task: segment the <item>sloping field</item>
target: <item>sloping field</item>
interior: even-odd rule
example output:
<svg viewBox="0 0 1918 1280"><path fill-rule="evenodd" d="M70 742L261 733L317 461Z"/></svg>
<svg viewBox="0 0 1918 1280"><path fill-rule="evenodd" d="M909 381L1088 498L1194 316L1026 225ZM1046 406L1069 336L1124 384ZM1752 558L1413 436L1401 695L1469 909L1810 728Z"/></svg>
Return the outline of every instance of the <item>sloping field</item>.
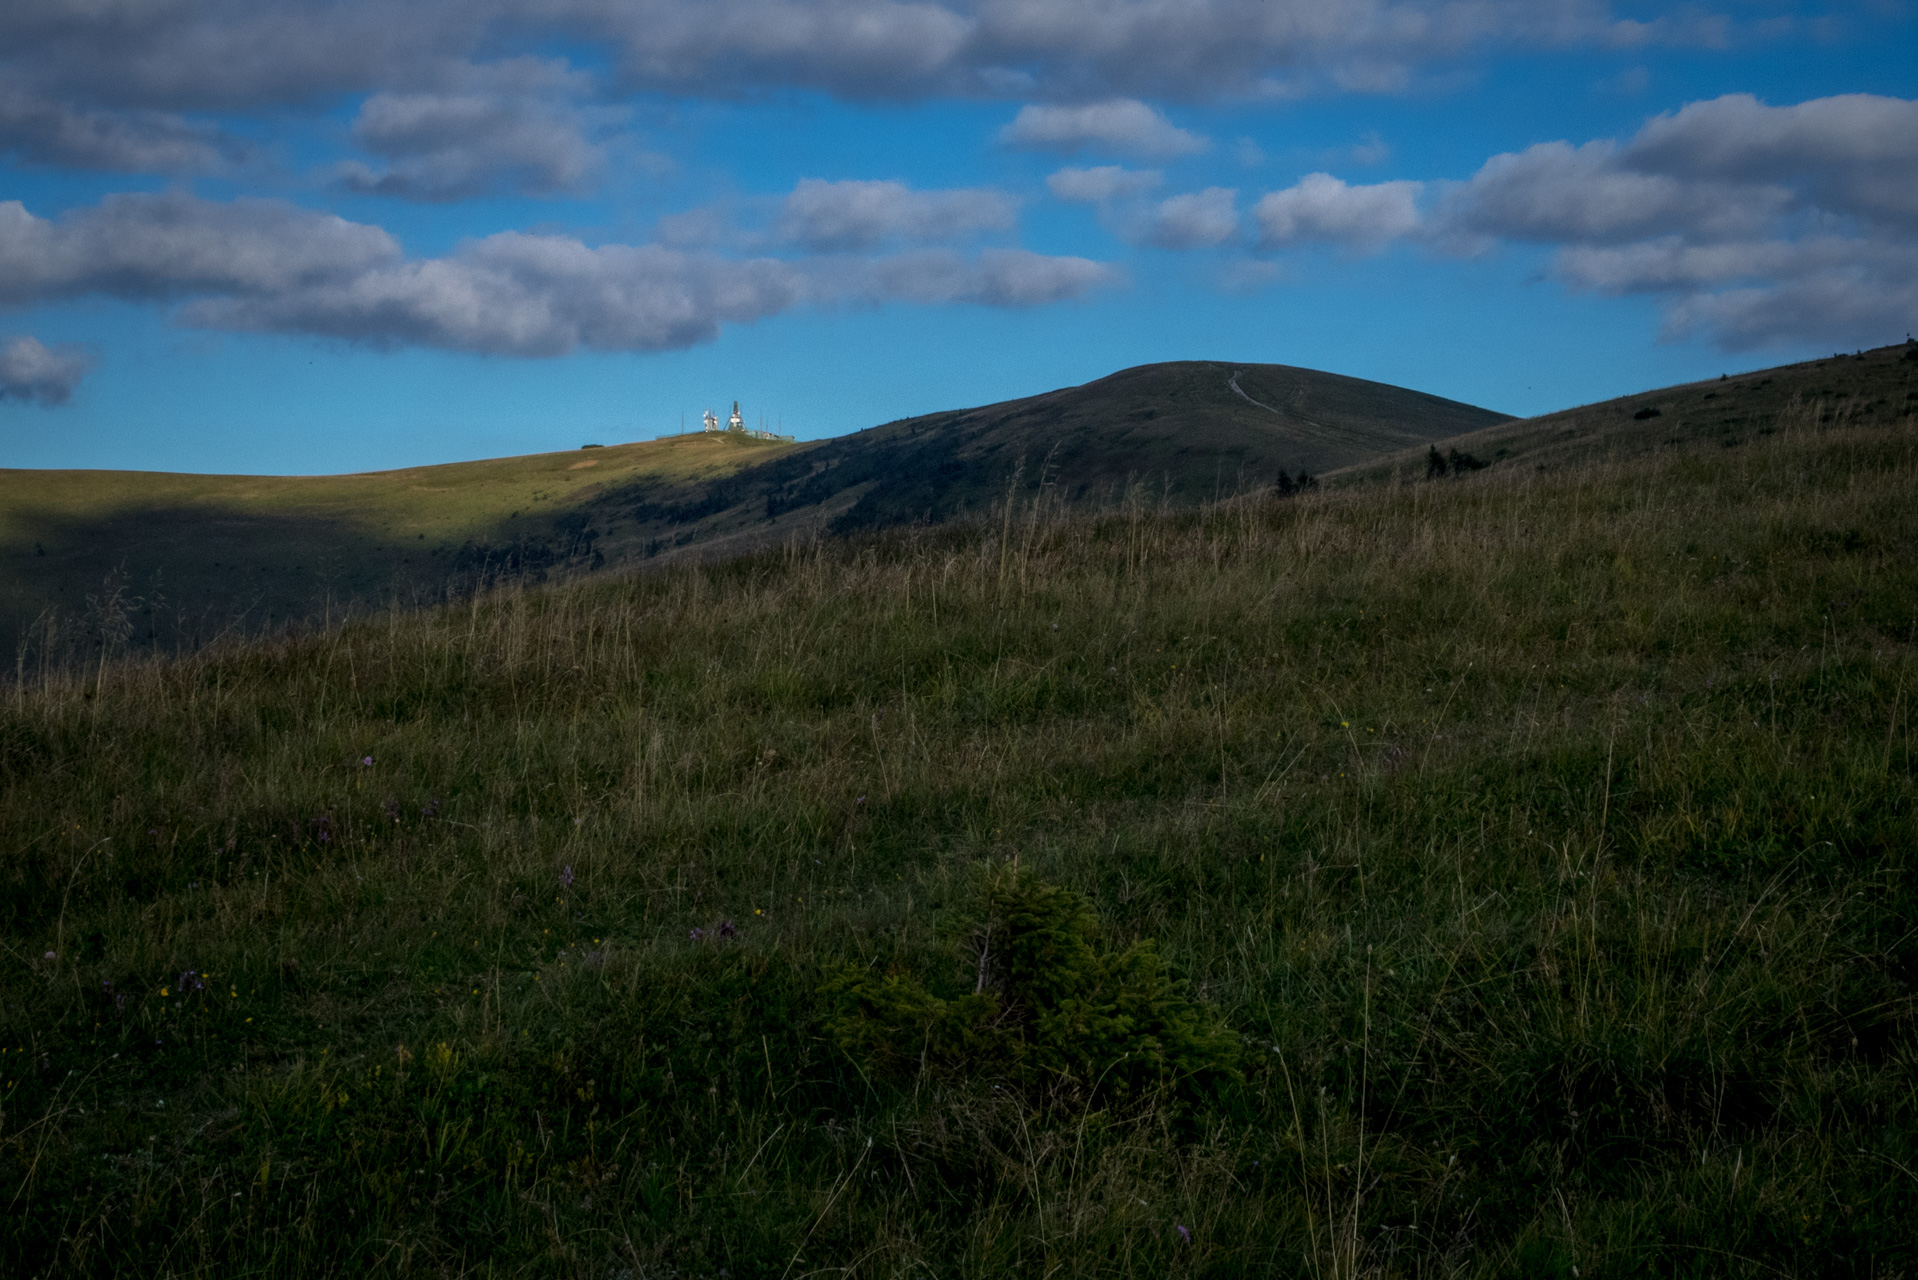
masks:
<svg viewBox="0 0 1918 1280"><path fill-rule="evenodd" d="M1908 343L1645 392L1531 418L1511 420L1471 431L1437 444L1443 453L1455 448L1485 463L1517 463L1546 468L1597 458L1619 459L1701 440L1731 448L1779 430L1781 422L1848 423L1892 423L1918 412L1918 343ZM1370 483L1384 478L1422 478L1429 465L1425 446L1341 469L1334 476L1341 483Z"/></svg>
<svg viewBox="0 0 1918 1280"><path fill-rule="evenodd" d="M1524 421L1400 388L1285 366L1182 362L1146 366L1036 397L909 419L834 439L793 445L703 434L589 450L341 477L235 477L80 471L0 471L0 641L16 653L34 619L56 618L58 634L30 639L31 649L97 653L101 639L193 644L232 626L246 631L341 610L430 601L483 580L734 556L792 540L946 520L1039 495L1070 504L1108 505L1130 491L1136 499L1185 506L1312 473L1345 484L1422 477L1435 441L1493 465L1557 466L1581 458L1626 456L1700 439L1736 445L1795 415L1826 423L1893 421L1918 397L1918 348L1898 347L1648 393Z"/></svg>
<svg viewBox="0 0 1918 1280"><path fill-rule="evenodd" d="M234 625L249 629L311 616L332 602L382 603L439 596L448 584L530 550L547 561L590 561L593 540L576 511L604 487L693 484L792 450L791 445L704 434L593 449L353 475L310 477L212 476L163 473L0 470L0 630L9 638L46 610L57 609L81 627L126 625L153 639L194 639ZM123 609L108 600L117 587Z"/></svg>
<svg viewBox="0 0 1918 1280"><path fill-rule="evenodd" d="M1918 1273L1918 766L1909 726L1918 684L1918 425L1794 416L1728 446L1702 438L1625 457L1167 510L1148 500L1075 513L1054 494L982 520L503 593L291 636L42 672L0 704L0 1273L23 1276L1052 1276L1892 1276Z"/></svg>
<svg viewBox="0 0 1918 1280"><path fill-rule="evenodd" d="M26 626L51 610L64 617L67 647L86 648L104 634L126 631L155 643L196 642L223 629L313 618L333 609L430 600L490 576L530 576L640 562L676 552L723 556L812 534L941 519L1003 499L1016 472L1030 491L1044 479L1072 499L1108 499L1131 482L1185 503L1271 482L1281 469L1314 471L1501 420L1496 414L1394 387L1284 366L1185 364L1144 366L1080 387L979 409L916 418L839 439L794 445L705 433L605 448L349 476L237 477L91 471L0 471L0 637L11 649Z"/></svg>
<svg viewBox="0 0 1918 1280"><path fill-rule="evenodd" d="M1505 415L1398 387L1288 366L1176 362L1134 367L1088 384L1013 401L907 419L827 441L661 500L651 491L635 500L611 489L595 501L595 524L613 532L633 528L646 554L726 536L728 547L777 542L797 524L844 533L983 513L1012 494L1030 496L1043 486L1066 502L1110 503L1130 488L1179 506L1270 486L1280 477L1317 473L1506 420Z"/></svg>

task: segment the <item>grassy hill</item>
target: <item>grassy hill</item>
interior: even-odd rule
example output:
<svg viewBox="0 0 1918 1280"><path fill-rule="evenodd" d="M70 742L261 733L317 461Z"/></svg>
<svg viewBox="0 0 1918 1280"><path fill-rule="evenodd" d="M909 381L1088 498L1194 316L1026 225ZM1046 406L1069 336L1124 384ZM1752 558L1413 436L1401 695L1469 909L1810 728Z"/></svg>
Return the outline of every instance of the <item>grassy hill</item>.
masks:
<svg viewBox="0 0 1918 1280"><path fill-rule="evenodd" d="M597 490L693 484L790 451L794 447L722 434L356 475L314 477L214 476L140 472L0 470L0 634L7 639L50 608L91 634L123 626L148 639L196 642L233 625L255 631L271 622L311 618L333 605L440 598L446 589L499 569L592 563L595 537L579 511Z"/></svg>
<svg viewBox="0 0 1918 1280"><path fill-rule="evenodd" d="M195 642L227 626L309 618L333 607L436 598L483 577L635 563L691 548L702 556L724 555L823 529L838 532L946 517L1003 499L1015 471L1029 490L1044 480L1069 499L1107 498L1132 482L1179 503L1270 483L1281 469L1315 472L1501 420L1497 414L1381 384L1285 367L1179 363L1128 370L1093 383L998 405L915 418L838 439L796 445L704 434L592 450L335 477L237 477L77 471L0 471L0 641L55 607L82 639L125 625L151 640Z"/></svg>
<svg viewBox="0 0 1918 1280"><path fill-rule="evenodd" d="M1908 343L1660 389L1526 419L1514 419L1470 431L1437 443L1443 453L1456 449L1486 463L1519 463L1537 467L1561 466L1601 457L1616 460L1678 445L1707 441L1730 449L1780 429L1781 423L1841 424L1897 422L1918 411L1918 343ZM1342 484L1423 477L1428 465L1426 446L1405 449L1338 470L1333 477Z"/></svg>
<svg viewBox="0 0 1918 1280"><path fill-rule="evenodd" d="M1781 414L1810 414L1823 420L1881 421L1905 413L1918 395L1918 363L1900 346L1646 393L1524 421L1396 387L1286 366L1180 362L1131 368L1095 382L1014 401L911 418L835 439L793 445L703 434L597 449L348 476L264 477L0 469L0 641L14 650L32 621L53 615L61 634L35 648L94 650L103 636L125 632L153 643L197 643L223 630L322 617L330 610L432 600L492 578L624 567L679 557L723 558L793 539L945 520L1039 492L1069 504L1109 504L1126 491L1181 506L1311 473L1349 484L1421 476L1434 442L1492 464L1556 465L1577 457L1620 456L1702 438L1730 444L1774 428Z"/></svg>
<svg viewBox="0 0 1918 1280"><path fill-rule="evenodd" d="M1175 362L1131 368L1087 384L1014 401L911 418L824 442L727 477L706 491L714 500L768 519L793 511L823 512L835 533L938 521L966 512L982 513L1006 497L1016 472L1023 494L1047 484L1064 502L1112 502L1130 485L1142 486L1155 499L1187 504L1272 485L1281 469L1291 474L1319 472L1507 420L1505 415L1389 385L1286 366ZM617 493L600 500L617 511Z"/></svg>
<svg viewBox="0 0 1918 1280"><path fill-rule="evenodd" d="M1140 500L1102 511L1026 500L1004 515L497 593L306 633L40 672L0 705L0 1272L22 1276L1330 1276L1897 1275L1918 1272L1918 766L1909 729L1918 676L1918 424L1911 417L1759 422L1731 448L1704 437L1610 457L1170 509Z"/></svg>

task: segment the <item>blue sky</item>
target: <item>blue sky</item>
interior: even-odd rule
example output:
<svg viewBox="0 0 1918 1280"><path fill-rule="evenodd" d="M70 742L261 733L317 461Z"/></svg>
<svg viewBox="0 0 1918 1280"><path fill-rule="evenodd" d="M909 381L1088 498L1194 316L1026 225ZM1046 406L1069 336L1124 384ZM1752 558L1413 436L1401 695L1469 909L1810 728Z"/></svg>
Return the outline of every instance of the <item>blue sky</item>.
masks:
<svg viewBox="0 0 1918 1280"><path fill-rule="evenodd" d="M1136 363L1189 358L1304 364L1523 414L1904 337L1918 322L1918 16L1908 2L1606 5L1598 0L832 0L422 0L403 6L352 0L44 0L0 15L0 466L307 473L371 469L652 438L738 398L747 417L808 438L1085 381Z"/></svg>

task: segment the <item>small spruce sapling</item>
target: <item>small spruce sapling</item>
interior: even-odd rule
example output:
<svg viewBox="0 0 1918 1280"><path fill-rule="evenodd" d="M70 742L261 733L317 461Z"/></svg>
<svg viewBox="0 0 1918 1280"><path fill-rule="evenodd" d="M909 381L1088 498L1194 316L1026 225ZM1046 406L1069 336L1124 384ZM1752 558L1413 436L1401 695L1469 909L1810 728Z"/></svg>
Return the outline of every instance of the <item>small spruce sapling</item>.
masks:
<svg viewBox="0 0 1918 1280"><path fill-rule="evenodd" d="M1103 944L1098 918L1084 897L1014 867L988 874L981 885L979 911L943 949L943 964L928 978L900 971L877 976L851 965L826 982L827 1029L840 1047L872 1074L900 1079L922 1069L943 1075L1009 1082L1030 1092L1080 1097L1130 1095L1156 1085L1181 1102L1190 1102L1238 1076L1239 1040L1213 1013L1188 998L1148 939L1118 950Z"/></svg>

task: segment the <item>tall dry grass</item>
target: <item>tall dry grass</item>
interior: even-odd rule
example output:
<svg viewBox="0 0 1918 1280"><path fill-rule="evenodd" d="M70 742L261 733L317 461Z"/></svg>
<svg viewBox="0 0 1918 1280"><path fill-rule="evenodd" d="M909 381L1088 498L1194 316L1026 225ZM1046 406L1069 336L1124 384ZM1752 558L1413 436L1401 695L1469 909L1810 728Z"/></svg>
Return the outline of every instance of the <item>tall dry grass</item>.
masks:
<svg viewBox="0 0 1918 1280"><path fill-rule="evenodd" d="M1095 516L1017 504L980 523L805 547L635 579L519 589L163 659L102 651L86 664L22 662L1 714L0 1186L7 1270L19 1275L1301 1275L1906 1274L1916 1265L1912 698L1918 687L1918 432L1834 423L1808 411L1751 444L1572 467L1164 511L1143 487ZM820 1032L820 977L845 961L906 969L930 963L982 865L1011 859L1089 895L1116 942L1151 937L1245 1040L1244 1084L1198 1115L1142 1100L1088 1110L977 1078L874 1082Z"/></svg>

